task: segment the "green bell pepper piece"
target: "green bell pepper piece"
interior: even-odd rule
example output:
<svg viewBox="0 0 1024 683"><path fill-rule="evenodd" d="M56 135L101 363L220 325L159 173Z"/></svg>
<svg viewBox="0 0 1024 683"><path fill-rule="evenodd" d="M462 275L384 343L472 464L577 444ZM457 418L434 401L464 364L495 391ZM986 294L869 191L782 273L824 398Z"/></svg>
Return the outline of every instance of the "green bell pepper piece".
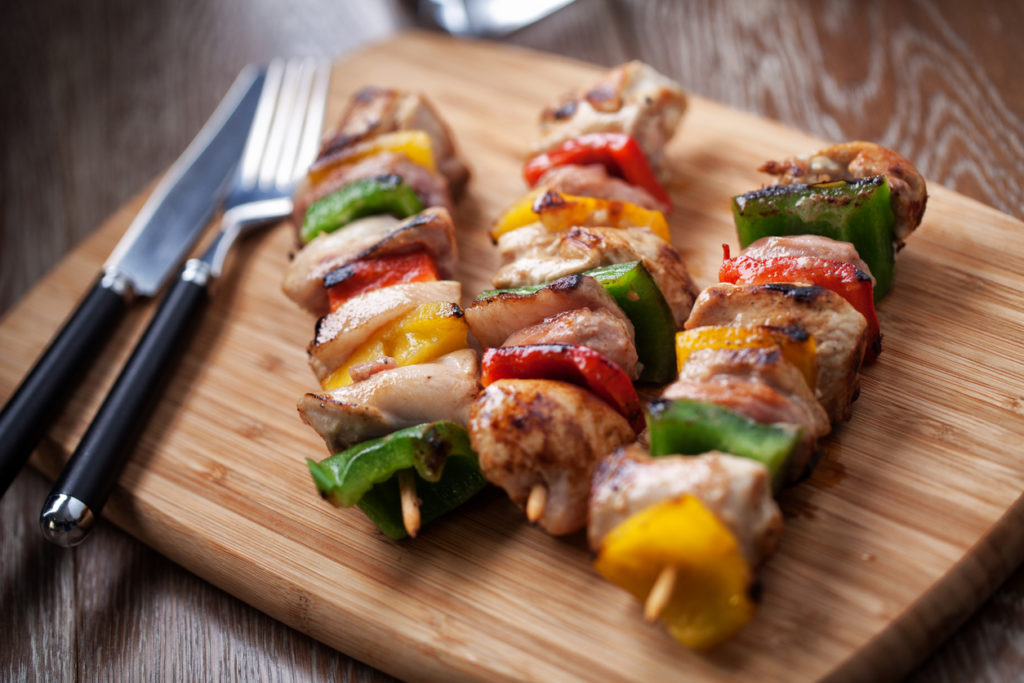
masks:
<svg viewBox="0 0 1024 683"><path fill-rule="evenodd" d="M415 480L417 495L421 501L420 507L421 525L426 525L466 502L484 488L487 483L480 472L474 453L472 457L465 455L450 455L441 478L437 483L431 483L419 478ZM401 496L397 476L376 486L366 493L357 505L388 537L397 540L407 536L401 514Z"/></svg>
<svg viewBox="0 0 1024 683"><path fill-rule="evenodd" d="M777 492L788 477L787 466L790 455L799 442L803 431L802 427L789 424L762 424L719 405L686 399L674 400L659 399L651 402L646 413L651 456L676 455L697 455L715 450L755 460L765 465L772 477L773 489Z"/></svg>
<svg viewBox="0 0 1024 683"><path fill-rule="evenodd" d="M637 351L642 368L639 380L647 382L666 383L676 378L675 351L675 326L672 312L663 294L641 261L634 261L598 267L580 274L593 277L602 284L633 324ZM541 284L501 290L487 290L478 295L477 300L488 298L502 292L521 294L532 294L552 283Z"/></svg>
<svg viewBox="0 0 1024 683"><path fill-rule="evenodd" d="M308 243L319 234L332 232L357 219L365 216L388 213L400 218L405 218L423 210L424 206L415 191L397 175L387 174L354 181L335 192L313 203L308 207L300 233L303 242Z"/></svg>
<svg viewBox="0 0 1024 683"><path fill-rule="evenodd" d="M852 181L839 181L810 185L771 186L734 197L732 205L740 246L744 248L758 239L767 236L814 234L852 243L875 277L874 300L879 302L890 290L894 275L895 246L893 229L894 217L891 206L889 185L884 175Z"/></svg>
<svg viewBox="0 0 1024 683"><path fill-rule="evenodd" d="M398 539L405 537L397 473L401 470L412 468L416 471L416 490L421 502L420 511L421 523L425 525L463 503L484 488L486 481L479 470L476 454L471 448L465 428L452 422L440 421L403 429L386 436L358 444L319 463L307 459L307 464L319 492L337 507L350 507L356 504L389 538Z"/></svg>

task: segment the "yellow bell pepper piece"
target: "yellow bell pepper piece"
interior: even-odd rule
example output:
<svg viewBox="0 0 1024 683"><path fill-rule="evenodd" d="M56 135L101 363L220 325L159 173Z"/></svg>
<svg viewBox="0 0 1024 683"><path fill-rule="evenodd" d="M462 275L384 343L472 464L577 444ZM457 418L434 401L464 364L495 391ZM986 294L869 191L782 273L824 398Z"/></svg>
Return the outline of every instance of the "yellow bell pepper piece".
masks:
<svg viewBox="0 0 1024 683"><path fill-rule="evenodd" d="M362 345L339 367L320 383L325 391L353 384L350 369L356 365L386 357L392 357L398 366L403 366L429 362L445 354L467 347L468 326L458 305L447 302L431 302L419 306L409 313L379 330Z"/></svg>
<svg viewBox="0 0 1024 683"><path fill-rule="evenodd" d="M763 348L778 346L784 357L800 371L811 388L816 387L817 369L817 358L816 345L812 335L803 336L791 334L782 329L765 326L753 327L731 326L704 326L676 333L677 371L680 371L691 353L703 348L722 349Z"/></svg>
<svg viewBox="0 0 1024 683"><path fill-rule="evenodd" d="M754 573L729 529L694 496L686 495L657 503L629 517L613 529L604 539L594 566L601 575L629 592L640 601L646 601L664 569L673 568L676 579L666 588L669 592L659 615L675 639L691 648L705 650L730 637L753 618L756 607L750 596Z"/></svg>
<svg viewBox="0 0 1024 683"><path fill-rule="evenodd" d="M507 232L538 222L539 218L533 207L535 201L550 189L546 187L537 187L503 211L495 223L490 235L495 242L499 236Z"/></svg>
<svg viewBox="0 0 1024 683"><path fill-rule="evenodd" d="M418 130L404 130L377 136L351 145L315 163L309 171L309 179L314 184L320 182L329 174L340 167L348 165L382 152L390 152L406 156L409 160L432 171L435 170L435 165L431 140L426 132Z"/></svg>
<svg viewBox="0 0 1024 683"><path fill-rule="evenodd" d="M550 191L539 198L534 205L534 209L543 224L551 231L564 231L576 226L612 227L619 228L647 227L664 240L670 241L669 229L664 215L658 211L645 209L632 203L563 194L556 191Z"/></svg>
<svg viewBox="0 0 1024 683"><path fill-rule="evenodd" d="M496 240L502 234L539 221L551 232L565 231L576 226L624 228L647 227L665 241L670 241L670 233L666 219L661 212L645 209L632 203L564 194L548 188L537 188L507 209L499 218L491 232L492 239Z"/></svg>

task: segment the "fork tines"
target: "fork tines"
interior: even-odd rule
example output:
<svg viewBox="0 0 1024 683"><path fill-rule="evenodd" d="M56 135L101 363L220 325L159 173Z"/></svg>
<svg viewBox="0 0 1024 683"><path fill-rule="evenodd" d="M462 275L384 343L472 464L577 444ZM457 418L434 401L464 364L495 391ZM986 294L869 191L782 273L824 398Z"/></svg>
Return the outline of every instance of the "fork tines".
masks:
<svg viewBox="0 0 1024 683"><path fill-rule="evenodd" d="M264 190L278 189L283 190L291 186L313 161L317 150L330 77L329 63L312 59L292 60L275 59L268 66L263 89L240 166L240 180L243 185Z"/></svg>

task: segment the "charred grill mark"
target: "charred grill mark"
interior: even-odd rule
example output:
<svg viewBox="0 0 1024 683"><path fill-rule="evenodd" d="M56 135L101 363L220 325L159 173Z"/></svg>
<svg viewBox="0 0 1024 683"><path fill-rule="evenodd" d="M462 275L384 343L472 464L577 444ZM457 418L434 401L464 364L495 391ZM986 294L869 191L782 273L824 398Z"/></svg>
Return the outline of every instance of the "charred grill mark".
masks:
<svg viewBox="0 0 1024 683"><path fill-rule="evenodd" d="M323 145L317 157L317 165L323 165L322 162L329 161L334 155L348 147L357 143L369 137L372 132L379 124L379 119L371 122L364 131L357 133L345 133L339 134L327 140Z"/></svg>
<svg viewBox="0 0 1024 683"><path fill-rule="evenodd" d="M756 294L759 291L767 291L776 292L797 303L808 305L812 305L828 296L828 289L818 286L810 286L796 285L785 283L769 283L755 286L751 291Z"/></svg>
<svg viewBox="0 0 1024 683"><path fill-rule="evenodd" d="M748 203L755 200L784 198L810 192L810 200L836 206L843 206L853 203L859 205L868 199L871 193L885 181L885 177L880 175L858 179L822 180L816 183L804 184L771 185L736 197L736 206L742 216ZM767 207L759 207L762 215L775 215L786 210L775 203ZM784 167L775 162L768 162L758 169L774 174ZM802 176L802 171L794 167L785 169L794 177ZM842 195L830 190L841 188L847 190ZM845 187L837 183L845 183Z"/></svg>
<svg viewBox="0 0 1024 683"><path fill-rule="evenodd" d="M319 162L349 146L373 136L383 125L383 116L391 107L398 95L397 91L373 86L365 86L351 98L354 105L339 127L340 131L323 144L318 157Z"/></svg>
<svg viewBox="0 0 1024 683"><path fill-rule="evenodd" d="M622 106L623 101L618 89L615 85L608 83L601 83L596 86L586 93L585 98L595 110L608 113L618 111Z"/></svg>
<svg viewBox="0 0 1024 683"><path fill-rule="evenodd" d="M323 278L323 287L329 288L342 282L353 275L356 261L378 257L379 252L389 249L390 245L400 241L416 228L433 223L441 219L436 213L422 212L402 223L402 227L383 237L380 241L356 254L350 261L328 272ZM387 251L391 255L399 255L422 249L428 251L433 257L437 258L437 253L425 239L416 239L408 243Z"/></svg>
<svg viewBox="0 0 1024 683"><path fill-rule="evenodd" d="M777 331L785 335L794 341L801 342L807 341L811 335L804 327L794 323L786 326L766 326L772 330Z"/></svg>
<svg viewBox="0 0 1024 683"><path fill-rule="evenodd" d="M555 190L548 190L535 200L532 208L534 212L539 214L548 211L559 209L563 207L569 206L573 203L566 200L562 194Z"/></svg>
<svg viewBox="0 0 1024 683"><path fill-rule="evenodd" d="M440 219L438 215L434 210L427 210L417 214L403 222L404 229L430 224Z"/></svg>
<svg viewBox="0 0 1024 683"><path fill-rule="evenodd" d="M804 184L805 185L773 185L764 187L758 190L743 194L736 197L736 204L742 216L747 204L752 201L764 199L771 199L779 197L785 197L801 191L806 191L812 186ZM776 207L775 212L780 211Z"/></svg>
<svg viewBox="0 0 1024 683"><path fill-rule="evenodd" d="M585 276L578 274L573 274L558 279L551 283L549 289L553 291L572 291L577 289L582 286Z"/></svg>
<svg viewBox="0 0 1024 683"><path fill-rule="evenodd" d="M496 294L482 299L478 299L473 302L471 306L476 307L501 302L518 300L533 295L510 292L499 292Z"/></svg>
<svg viewBox="0 0 1024 683"><path fill-rule="evenodd" d="M397 255L406 254L413 251L422 250L429 252L431 256L437 257L433 250L429 248L428 244L422 240L416 240L409 243L393 249L388 249L389 245L402 236L410 228L404 228L401 230L393 233L379 243L365 249L356 256L353 261L373 258L385 255ZM377 254L382 251L386 254Z"/></svg>
<svg viewBox="0 0 1024 683"><path fill-rule="evenodd" d="M561 121L572 117L575 113L577 109L577 100L570 100L560 106L551 113L551 117L556 121Z"/></svg>
<svg viewBox="0 0 1024 683"><path fill-rule="evenodd" d="M355 268L354 263L348 263L332 270L323 277L323 287L330 288L345 281L353 275Z"/></svg>

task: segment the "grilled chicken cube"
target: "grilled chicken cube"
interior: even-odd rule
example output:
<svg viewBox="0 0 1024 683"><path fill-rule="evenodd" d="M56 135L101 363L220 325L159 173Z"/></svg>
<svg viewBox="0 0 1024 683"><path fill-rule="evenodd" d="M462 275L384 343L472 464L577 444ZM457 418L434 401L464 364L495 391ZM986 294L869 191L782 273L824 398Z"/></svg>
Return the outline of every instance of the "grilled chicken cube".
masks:
<svg viewBox="0 0 1024 683"><path fill-rule="evenodd" d="M547 344L563 344L588 347L600 353L620 367L634 381L638 379L640 372L637 350L633 340L633 331L620 316L611 313L606 309L592 310L588 308L579 308L557 314L540 322L516 331L505 340L502 346L517 346Z"/></svg>
<svg viewBox="0 0 1024 683"><path fill-rule="evenodd" d="M434 159L437 170L447 179L452 196L458 197L468 180L469 171L458 157L450 130L429 101L423 95L376 87L365 87L354 96L334 135L323 144L318 157L318 163L351 145L376 136L401 130L421 130L427 133L431 140Z"/></svg>
<svg viewBox="0 0 1024 683"><path fill-rule="evenodd" d="M814 337L818 355L818 378L816 394L832 422L846 421L851 415L851 405L859 390L859 370L868 339L867 324L863 316L838 294L821 287L783 284L739 285L720 283L708 288L701 293L686 324L686 330L708 325L754 326L763 325L784 328L796 326L804 329Z"/></svg>
<svg viewBox="0 0 1024 683"><path fill-rule="evenodd" d="M381 436L403 428L426 422L448 420L465 425L468 420L470 408L479 390L479 372L476 353L470 349L463 349L443 356L432 362L385 369L353 384L324 393L308 393L299 401L298 410L303 420L323 438L330 452L336 453L365 440Z"/></svg>
<svg viewBox="0 0 1024 683"><path fill-rule="evenodd" d="M767 259L777 257L808 257L839 261L849 263L872 278L872 283L876 282L868 266L860 257L854 245L848 242L834 240L824 236L806 234L789 236L769 236L758 239L743 249L742 254L755 259Z"/></svg>
<svg viewBox="0 0 1024 683"><path fill-rule="evenodd" d="M647 209L668 213L671 207L658 200L644 189L608 174L606 167L600 164L578 165L569 164L550 168L535 184L539 187L547 187L569 195L583 196L615 201L628 202Z"/></svg>
<svg viewBox="0 0 1024 683"><path fill-rule="evenodd" d="M527 226L502 235L497 245L504 264L493 278L495 287L511 287L536 284L601 266L641 260L663 294L673 313L677 328L681 328L689 315L698 292L678 251L646 228L624 228L574 227L562 233L550 233L543 227Z"/></svg>
<svg viewBox="0 0 1024 683"><path fill-rule="evenodd" d="M457 246L454 227L448 210L441 208L431 208L400 222L390 216L373 216L356 221L335 232L320 235L303 248L293 259L286 271L282 289L289 298L316 315L322 316L328 313L328 295L322 279L334 269L358 259L371 258L423 248L433 257L442 278L453 277L457 258Z"/></svg>
<svg viewBox="0 0 1024 683"><path fill-rule="evenodd" d="M323 277L334 268L356 259L363 250L378 243L396 230L400 221L391 215L376 215L355 220L341 230L330 233L322 233L293 255L285 273L282 283L282 290L288 298L315 315L325 315L328 310L328 296L323 286Z"/></svg>
<svg viewBox="0 0 1024 683"><path fill-rule="evenodd" d="M594 473L588 508L588 539L591 549L598 550L605 536L628 517L659 502L687 495L693 495L733 533L745 558L754 566L761 564L776 548L782 529L781 514L771 495L770 477L764 465L752 460L713 451L699 456L664 456L653 458L639 446L629 444L601 461Z"/></svg>
<svg viewBox="0 0 1024 683"><path fill-rule="evenodd" d="M632 324L602 285L589 276L571 275L558 280L532 294L520 294L503 292L487 298L476 300L465 309L465 318L472 332L484 347L501 347L513 333L525 328L537 324L566 311L585 308L595 311L604 311L621 322L621 327L627 330L629 343L635 345L635 332Z"/></svg>
<svg viewBox="0 0 1024 683"><path fill-rule="evenodd" d="M806 377L794 364L789 361L778 347L756 347L734 348L700 348L691 352L679 372L678 380L707 381L736 378L752 378L773 388L794 399L806 408L810 421L802 421L820 435L828 434L830 427L830 422L825 411L816 397L814 387L809 387Z"/></svg>
<svg viewBox="0 0 1024 683"><path fill-rule="evenodd" d="M468 428L473 449L478 453L481 470L487 479L505 490L514 503L524 507L533 488L539 484L547 489L547 500L538 522L549 533L557 535L572 533L585 526L591 477L596 462L623 444L633 441L635 435L629 424L619 413L585 389L572 384L550 380L523 380L505 379L489 384L475 401L470 413Z"/></svg>
<svg viewBox="0 0 1024 683"><path fill-rule="evenodd" d="M662 397L668 399L689 399L713 403L727 408L758 422L769 424L780 423L794 424L803 427L801 439L786 465L785 480L793 484L807 474L816 454L818 439L828 434L831 428L828 416L819 403L800 371L784 358L778 349L747 348L743 349L701 349L690 354L682 368L678 379L664 390Z"/></svg>
<svg viewBox="0 0 1024 683"><path fill-rule="evenodd" d="M453 208L447 180L438 173L411 161L404 155L391 152L381 152L351 164L342 166L314 185L307 176L303 179L293 197L294 206L292 220L297 229L301 227L307 210L311 204L333 193L358 180L385 175L397 175L414 191L426 207L442 207L451 212Z"/></svg>
<svg viewBox="0 0 1024 683"><path fill-rule="evenodd" d="M602 132L619 132L631 135L638 142L657 174L665 177L664 148L673 135L686 109L686 97L680 86L648 65L638 61L631 61L603 74L600 79L584 92L570 93L555 105L542 111L541 122L542 137L535 149L536 153L546 151L569 139L583 134Z"/></svg>
<svg viewBox="0 0 1024 683"><path fill-rule="evenodd" d="M334 311L318 320L314 340L308 348L310 365L318 380L323 380L346 361L351 355L379 329L422 304L439 301L458 302L461 296L461 285L458 281L443 280L432 282L419 282L394 285L362 294L347 301Z"/></svg>
<svg viewBox="0 0 1024 683"><path fill-rule="evenodd" d="M894 216L894 240L900 248L906 238L921 223L927 200L926 182L919 172L906 158L894 151L871 142L853 141L835 145L806 156L795 157L779 161L768 161L758 169L775 176L778 185L813 184L841 180L847 181L884 175L890 187L891 205Z"/></svg>

